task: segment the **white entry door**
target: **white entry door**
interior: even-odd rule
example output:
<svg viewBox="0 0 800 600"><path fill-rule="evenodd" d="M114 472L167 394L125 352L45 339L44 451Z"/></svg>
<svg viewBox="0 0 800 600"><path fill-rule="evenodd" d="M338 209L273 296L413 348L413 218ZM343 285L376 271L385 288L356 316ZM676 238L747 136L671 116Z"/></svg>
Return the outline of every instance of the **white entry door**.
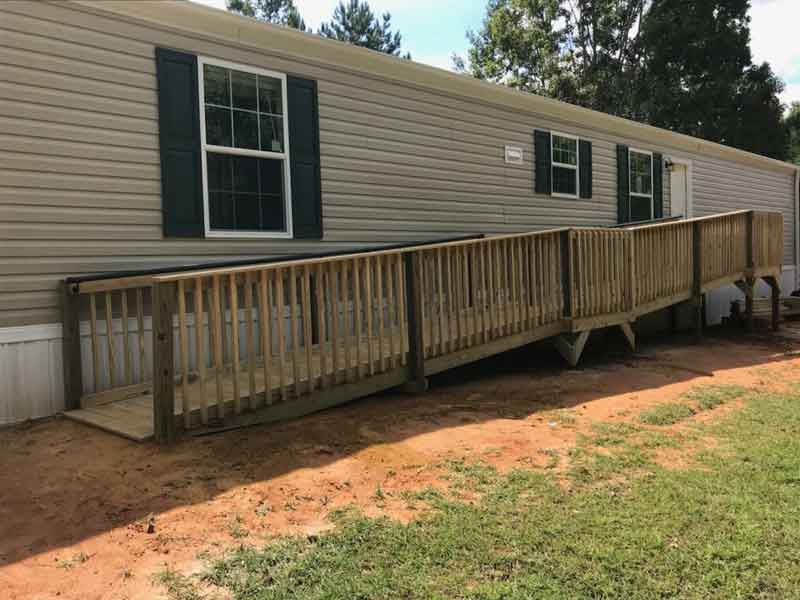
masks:
<svg viewBox="0 0 800 600"><path fill-rule="evenodd" d="M674 162L670 174L670 188L671 210L671 216L680 216L687 217L691 216L689 192L689 174L687 165Z"/></svg>

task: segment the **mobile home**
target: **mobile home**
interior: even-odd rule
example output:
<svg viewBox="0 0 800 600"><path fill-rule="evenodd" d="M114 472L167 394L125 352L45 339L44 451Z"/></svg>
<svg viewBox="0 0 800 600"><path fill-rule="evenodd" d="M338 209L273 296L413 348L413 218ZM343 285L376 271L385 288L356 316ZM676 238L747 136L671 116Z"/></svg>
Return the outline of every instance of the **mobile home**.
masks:
<svg viewBox="0 0 800 600"><path fill-rule="evenodd" d="M494 235L572 227L602 227L674 216L699 217L751 208L783 215L782 287L790 291L798 286L798 168L789 164L337 42L182 1L114 0L33 1L5 0L0 9L0 233L0 425L55 414L65 407L63 321L64 278L310 253L317 254L477 234ZM738 289L731 285L708 295L709 322L717 321ZM91 324L83 323L83 337L92 335ZM92 376L82 378L90 392Z"/></svg>

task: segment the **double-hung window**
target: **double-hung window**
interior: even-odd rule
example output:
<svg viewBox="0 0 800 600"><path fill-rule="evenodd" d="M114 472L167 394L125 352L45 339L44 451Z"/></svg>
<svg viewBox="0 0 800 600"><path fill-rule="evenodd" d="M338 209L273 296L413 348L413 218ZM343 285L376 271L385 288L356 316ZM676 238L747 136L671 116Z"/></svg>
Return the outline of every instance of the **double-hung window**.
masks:
<svg viewBox="0 0 800 600"><path fill-rule="evenodd" d="M552 133L551 137L552 175L552 195L573 198L577 198L579 189L579 163L578 159L579 147L578 138L567 134Z"/></svg>
<svg viewBox="0 0 800 600"><path fill-rule="evenodd" d="M644 221L653 219L653 156L651 152L629 149L630 218L630 222Z"/></svg>
<svg viewBox="0 0 800 600"><path fill-rule="evenodd" d="M286 112L287 100L286 75L225 62L201 58L198 60L204 204L207 236L258 237L292 237L288 122Z"/></svg>

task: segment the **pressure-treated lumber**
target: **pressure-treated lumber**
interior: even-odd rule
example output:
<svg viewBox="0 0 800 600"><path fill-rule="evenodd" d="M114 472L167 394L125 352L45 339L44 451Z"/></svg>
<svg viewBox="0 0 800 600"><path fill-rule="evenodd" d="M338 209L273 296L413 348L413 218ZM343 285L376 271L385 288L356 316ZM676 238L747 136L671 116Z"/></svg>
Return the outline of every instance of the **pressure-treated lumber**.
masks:
<svg viewBox="0 0 800 600"><path fill-rule="evenodd" d="M776 325L783 227L781 215L741 211L713 217L618 229L578 228L499 236L414 247L150 276L152 303L143 302L146 288L136 287L135 312L140 356L136 370L128 320L130 279L104 280L102 285L81 287L79 294L88 304L88 339L95 394L82 396L95 412L138 393L152 402L151 424L162 441L175 436L164 424L170 409L179 428L236 424L246 420L257 421L263 408L270 416L299 414L393 384L417 391L425 389L430 375L550 336L570 364L578 365L591 330L619 326L633 350L637 342L631 325L639 316L689 300L694 301L698 334L702 327L702 295L719 286L736 282L750 298L756 278L763 278L773 286L772 313ZM154 312L153 375L149 383L143 342L144 312L152 304ZM79 309L65 299L65 340L77 348L67 329L78 321L67 313ZM104 296L105 341L97 322L97 293ZM168 369L181 368L167 383L164 370L169 359ZM114 323L115 312L123 320L121 328ZM136 436L147 427L138 422Z"/></svg>

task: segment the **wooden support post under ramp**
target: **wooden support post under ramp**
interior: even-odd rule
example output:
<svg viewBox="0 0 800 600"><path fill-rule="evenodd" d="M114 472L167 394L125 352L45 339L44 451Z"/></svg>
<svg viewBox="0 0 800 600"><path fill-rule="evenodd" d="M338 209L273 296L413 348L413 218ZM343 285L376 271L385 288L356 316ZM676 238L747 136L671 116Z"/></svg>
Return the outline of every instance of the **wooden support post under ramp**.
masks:
<svg viewBox="0 0 800 600"><path fill-rule="evenodd" d="M625 337L628 344L631 349L631 351L636 352L636 338L635 333L632 327L632 324L628 322L624 322L619 325L620 328Z"/></svg>
<svg viewBox="0 0 800 600"><path fill-rule="evenodd" d="M755 280L751 277L748 277L744 280L735 282L735 285L741 290L745 297L745 310L744 314L745 320L745 326L748 331L753 331L753 323L754 293Z"/></svg>
<svg viewBox="0 0 800 600"><path fill-rule="evenodd" d="M780 282L776 276L768 276L763 278L771 288L771 313L772 329L775 331L779 330L780 326Z"/></svg>
<svg viewBox="0 0 800 600"><path fill-rule="evenodd" d="M555 346L558 351L569 364L573 368L577 366L590 334L592 330L585 330L575 334L561 334L554 339Z"/></svg>

